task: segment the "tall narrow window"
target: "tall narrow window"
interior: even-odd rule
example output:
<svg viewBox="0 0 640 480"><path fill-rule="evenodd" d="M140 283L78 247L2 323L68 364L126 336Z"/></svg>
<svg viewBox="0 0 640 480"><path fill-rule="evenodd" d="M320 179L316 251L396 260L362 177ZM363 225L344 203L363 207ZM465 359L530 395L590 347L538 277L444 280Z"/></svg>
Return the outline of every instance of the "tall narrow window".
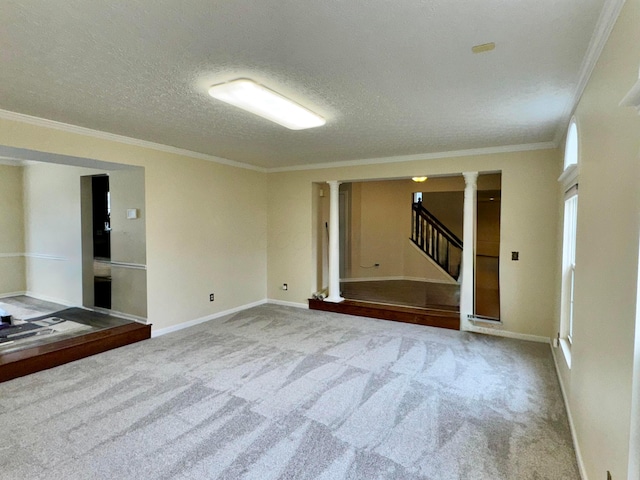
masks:
<svg viewBox="0 0 640 480"><path fill-rule="evenodd" d="M578 161L578 135L576 122L572 119L567 132L567 136L565 148L564 165L564 171L572 165L577 165Z"/></svg>
<svg viewBox="0 0 640 480"><path fill-rule="evenodd" d="M569 367L571 366L571 356L570 349L574 339L574 327L575 321L574 306L576 259L576 240L578 209L578 182L579 144L578 129L574 118L569 125L565 147L564 170L559 180L562 184L565 192L564 203L563 235L561 297L560 341Z"/></svg>
<svg viewBox="0 0 640 480"><path fill-rule="evenodd" d="M573 342L574 302L576 235L578 203L578 194L577 185L568 192L565 200L564 219L563 255L562 278L562 335L570 344Z"/></svg>

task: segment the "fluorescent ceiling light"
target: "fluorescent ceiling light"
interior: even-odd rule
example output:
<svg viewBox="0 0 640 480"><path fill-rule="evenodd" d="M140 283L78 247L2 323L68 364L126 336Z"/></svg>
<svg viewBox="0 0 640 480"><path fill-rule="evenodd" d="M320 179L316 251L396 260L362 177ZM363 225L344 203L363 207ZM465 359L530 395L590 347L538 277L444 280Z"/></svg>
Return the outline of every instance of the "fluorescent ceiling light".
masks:
<svg viewBox="0 0 640 480"><path fill-rule="evenodd" d="M419 183L424 182L426 181L428 177L424 176L420 176L422 177L412 177L412 180L415 182Z"/></svg>
<svg viewBox="0 0 640 480"><path fill-rule="evenodd" d="M219 100L223 101L272 121L292 130L298 130L321 126L325 124L325 119L296 103L260 85L249 79L238 79L225 83L212 86L209 90L209 95Z"/></svg>

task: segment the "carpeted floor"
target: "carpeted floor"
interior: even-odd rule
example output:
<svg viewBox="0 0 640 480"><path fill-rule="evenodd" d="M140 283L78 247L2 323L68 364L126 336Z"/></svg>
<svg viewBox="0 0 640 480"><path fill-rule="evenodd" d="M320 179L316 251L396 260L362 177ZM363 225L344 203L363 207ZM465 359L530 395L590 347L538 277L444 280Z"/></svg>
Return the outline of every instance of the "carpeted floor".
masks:
<svg viewBox="0 0 640 480"><path fill-rule="evenodd" d="M0 478L5 479L320 479L473 480L579 479L566 415L548 345L272 305L266 305L49 370L0 384Z"/></svg>

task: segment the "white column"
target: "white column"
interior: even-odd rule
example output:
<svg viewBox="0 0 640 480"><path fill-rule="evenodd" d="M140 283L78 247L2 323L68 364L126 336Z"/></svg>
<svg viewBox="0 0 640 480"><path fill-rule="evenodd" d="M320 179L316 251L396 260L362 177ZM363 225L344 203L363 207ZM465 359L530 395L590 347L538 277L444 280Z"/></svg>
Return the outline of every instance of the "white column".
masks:
<svg viewBox="0 0 640 480"><path fill-rule="evenodd" d="M340 181L327 181L330 187L330 207L329 230L329 294L325 301L337 303L344 301L340 294L339 247L339 189Z"/></svg>
<svg viewBox="0 0 640 480"><path fill-rule="evenodd" d="M468 330L471 324L467 317L474 314L474 288L475 282L474 267L475 263L476 217L477 206L476 202L477 196L477 182L478 172L465 172L463 175L465 180L463 224L463 245L460 299L460 326L461 330Z"/></svg>

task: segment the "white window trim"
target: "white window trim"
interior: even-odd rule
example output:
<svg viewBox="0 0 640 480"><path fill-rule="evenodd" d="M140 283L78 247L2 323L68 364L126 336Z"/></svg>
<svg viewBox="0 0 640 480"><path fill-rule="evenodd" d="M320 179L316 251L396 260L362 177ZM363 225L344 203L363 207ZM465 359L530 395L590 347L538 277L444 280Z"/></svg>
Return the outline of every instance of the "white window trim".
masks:
<svg viewBox="0 0 640 480"><path fill-rule="evenodd" d="M566 338L561 338L560 341L560 346L563 353L564 358L568 368L571 369L572 362L571 347L569 343Z"/></svg>
<svg viewBox="0 0 640 480"><path fill-rule="evenodd" d="M578 183L579 173L579 166L576 164L571 164L565 169L558 179L559 184L560 183L567 189Z"/></svg>
<svg viewBox="0 0 640 480"><path fill-rule="evenodd" d="M563 165L563 169L566 171L570 166L579 164L579 136L577 123L575 117L572 117L569 124L567 131L565 145L565 151ZM569 156L569 152L573 153L575 150L575 156L573 155Z"/></svg>
<svg viewBox="0 0 640 480"><path fill-rule="evenodd" d="M571 349L573 342L573 323L575 318L573 308L573 296L575 272L575 231L568 238L566 231L567 226L566 207L567 200L577 195L577 187L579 178L580 148L579 128L575 117L572 117L567 130L567 138L565 144L565 157L563 162L564 169L558 180L568 194L563 199L563 234L562 275L560 296L561 300L560 311L560 346L569 370L571 366ZM575 159L566 159L569 148L570 134L575 127ZM569 265L566 264L567 260L565 256L567 248L566 244L568 240L573 242L573 258ZM571 279L569 286L565 277L567 266L571 271ZM574 221L577 221L577 208L576 208ZM568 193L575 188L575 192Z"/></svg>

